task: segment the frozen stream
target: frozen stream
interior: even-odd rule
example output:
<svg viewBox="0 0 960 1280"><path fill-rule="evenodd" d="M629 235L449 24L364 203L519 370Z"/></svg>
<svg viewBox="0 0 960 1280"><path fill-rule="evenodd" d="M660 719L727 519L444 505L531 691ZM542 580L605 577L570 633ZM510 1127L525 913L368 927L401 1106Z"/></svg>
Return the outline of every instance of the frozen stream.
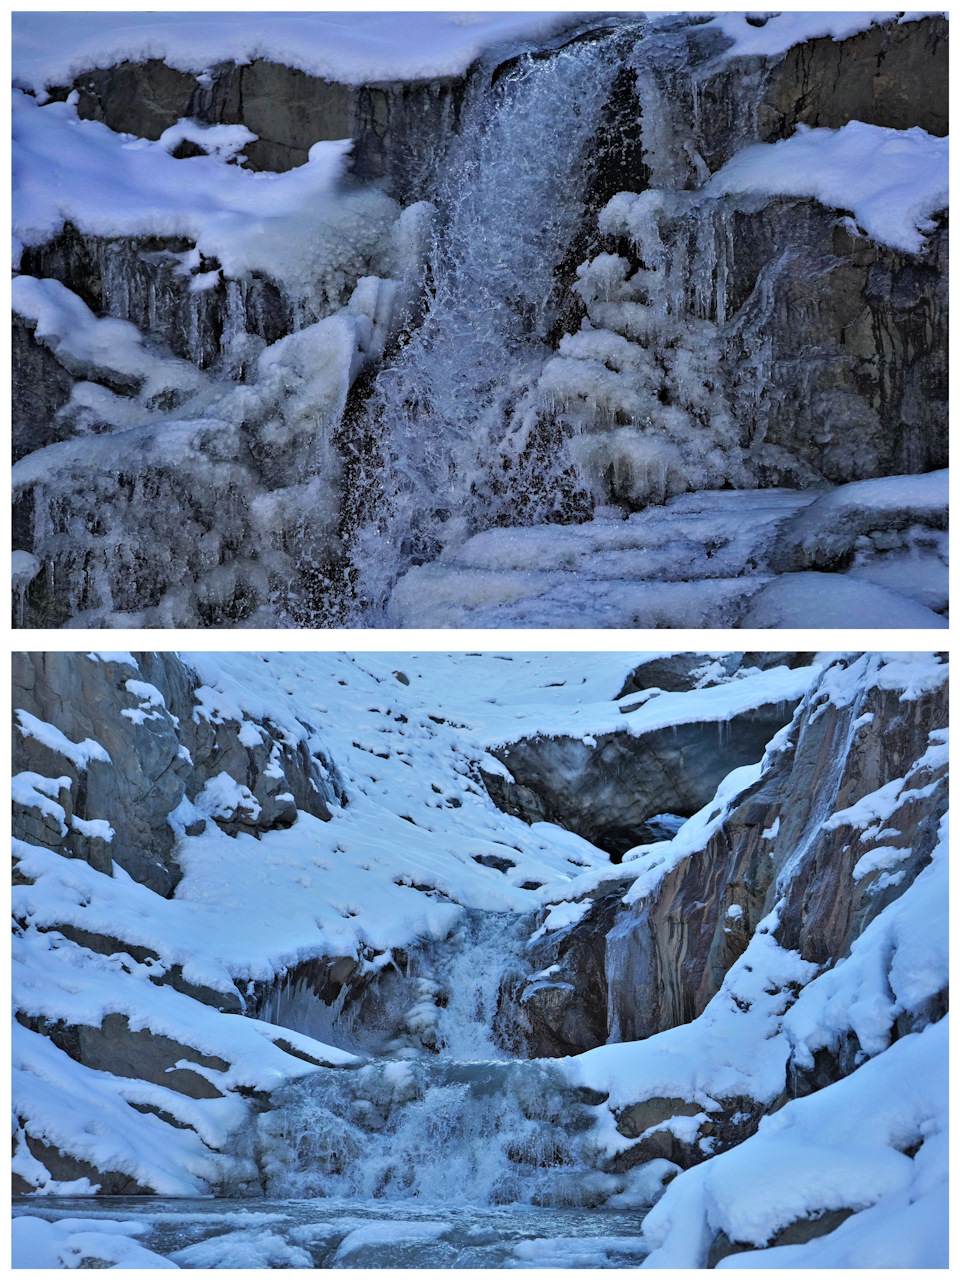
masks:
<svg viewBox="0 0 960 1280"><path fill-rule="evenodd" d="M644 1255L637 1211L542 1208L524 1205L488 1206L449 1206L412 1201L306 1200L185 1200L156 1197L115 1197L107 1198L61 1198L43 1203L20 1199L14 1205L15 1216L25 1213L52 1221L67 1219L89 1220L91 1231L122 1218L144 1228L135 1238L141 1245L190 1268L362 1268L366 1267L453 1268L634 1267Z"/></svg>

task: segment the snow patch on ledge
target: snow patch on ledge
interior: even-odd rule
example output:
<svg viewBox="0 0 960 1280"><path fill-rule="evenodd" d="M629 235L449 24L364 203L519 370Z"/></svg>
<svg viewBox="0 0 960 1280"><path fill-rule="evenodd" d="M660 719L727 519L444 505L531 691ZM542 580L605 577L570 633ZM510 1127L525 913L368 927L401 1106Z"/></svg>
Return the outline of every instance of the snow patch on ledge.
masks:
<svg viewBox="0 0 960 1280"><path fill-rule="evenodd" d="M892 12L855 11L851 12L786 12L773 14L760 26L755 25L761 14L736 12L719 14L707 24L729 36L735 43L725 52L724 57L757 55L775 58L797 44L817 38L828 37L840 41L877 25L908 22L931 16L948 16L941 11L925 12Z"/></svg>
<svg viewBox="0 0 960 1280"><path fill-rule="evenodd" d="M460 75L489 46L511 40L548 38L584 16L568 12L443 13L439 12L253 13L216 13L200 11L164 14L153 12L16 13L13 20L13 64L16 83L43 96L50 86L70 84L81 73L122 63L161 59L176 70L201 73L222 62L246 64L256 59L270 60L331 81L347 84L424 79Z"/></svg>
<svg viewBox="0 0 960 1280"><path fill-rule="evenodd" d="M79 743L74 743L55 726L43 721L22 709L15 712L20 733L26 738L34 738L42 745L71 761L78 770L85 770L92 759L111 764L110 756L102 745L93 739L87 738Z"/></svg>
<svg viewBox="0 0 960 1280"><path fill-rule="evenodd" d="M935 229L929 216L948 206L948 138L936 138L918 127L900 130L851 121L838 130L811 128L801 124L793 136L771 144L759 143L741 150L703 188L708 196L750 193L768 196L813 197L826 206L851 211L859 228L871 239L911 253L920 253L925 246L924 234Z"/></svg>

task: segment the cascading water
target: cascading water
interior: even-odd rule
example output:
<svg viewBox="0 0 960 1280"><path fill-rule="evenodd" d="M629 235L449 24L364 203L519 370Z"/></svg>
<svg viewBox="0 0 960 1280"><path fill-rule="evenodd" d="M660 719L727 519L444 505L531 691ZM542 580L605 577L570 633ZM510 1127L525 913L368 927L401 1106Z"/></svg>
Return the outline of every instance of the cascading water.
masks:
<svg viewBox="0 0 960 1280"><path fill-rule="evenodd" d="M441 1057L365 1064L357 1070L325 1069L274 1096L276 1108L260 1118L255 1142L267 1195L300 1198L416 1199L442 1205L538 1204L542 1206L599 1203L622 1188L622 1179L595 1170L596 1148L590 1134L595 1115L583 1093L573 1089L555 1065L539 1061L463 1062Z"/></svg>
<svg viewBox="0 0 960 1280"><path fill-rule="evenodd" d="M510 913L468 912L443 943L429 945L411 957L408 976L392 988L394 1034L379 1038L379 1054L352 1068L323 1069L271 1096L272 1105L242 1139L260 1167L265 1194L271 1197L328 1198L368 1201L416 1200L446 1206L517 1204L548 1206L597 1205L624 1189L624 1176L602 1171L604 1148L595 1123L603 1112L602 1099L575 1085L554 1061L515 1059L498 1046L493 1028L504 974L521 962L531 919ZM354 1047L364 1039L356 1018L332 1022L328 1034L343 1033Z"/></svg>
<svg viewBox="0 0 960 1280"><path fill-rule="evenodd" d="M448 157L436 201L439 215L430 263L429 300L423 323L377 380L368 408L367 430L377 439L382 469L364 500L352 554L365 623L381 608L400 572L521 509L527 523L563 519L565 502L583 518L586 497L560 436L536 452L543 405L533 388L550 350L549 333L557 318L558 272L582 219L592 162L590 150L630 33L628 28L598 39L574 43L546 57L526 55L485 91L478 91Z"/></svg>

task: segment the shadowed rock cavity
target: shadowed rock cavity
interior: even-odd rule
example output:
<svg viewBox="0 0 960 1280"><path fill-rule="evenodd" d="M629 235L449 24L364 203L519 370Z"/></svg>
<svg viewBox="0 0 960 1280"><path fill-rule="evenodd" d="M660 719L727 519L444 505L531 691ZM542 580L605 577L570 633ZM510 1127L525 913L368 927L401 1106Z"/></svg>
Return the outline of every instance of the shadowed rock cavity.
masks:
<svg viewBox="0 0 960 1280"><path fill-rule="evenodd" d="M631 847L661 837L646 824L656 815L691 816L712 799L720 782L733 769L759 760L769 739L790 719L796 702L765 704L726 722L679 725L633 736L626 732L598 735L594 747L574 738L563 737L522 740L491 751L509 770L513 781L485 772L482 777L494 802L505 811L528 822L550 821L577 833L608 852L616 864Z"/></svg>

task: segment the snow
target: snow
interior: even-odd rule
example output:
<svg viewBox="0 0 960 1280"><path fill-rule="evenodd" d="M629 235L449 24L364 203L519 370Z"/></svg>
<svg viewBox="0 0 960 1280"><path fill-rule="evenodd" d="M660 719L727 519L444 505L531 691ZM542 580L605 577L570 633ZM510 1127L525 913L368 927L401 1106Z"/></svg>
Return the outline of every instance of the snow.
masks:
<svg viewBox="0 0 960 1280"><path fill-rule="evenodd" d="M21 771L12 780L12 801L23 806L39 810L43 815L52 817L59 823L62 837L67 835L67 828L65 824L66 810L56 801L62 789L69 790L72 782L71 777L65 775L54 779L45 777L32 771Z"/></svg>
<svg viewBox="0 0 960 1280"><path fill-rule="evenodd" d="M98 838L110 843L116 833L106 820L101 819L85 820L74 815L71 819L70 825L81 834L88 838Z"/></svg>
<svg viewBox="0 0 960 1280"><path fill-rule="evenodd" d="M783 574L766 584L753 596L740 624L745 627L778 628L836 628L947 629L948 621L917 601L881 586L846 575L835 573L804 572Z"/></svg>
<svg viewBox="0 0 960 1280"><path fill-rule="evenodd" d="M879 1209L870 1226L892 1209L902 1215L909 1205L942 1188L947 1178L945 1130L947 1092L947 1018L918 1034L906 1036L846 1078L808 1097L788 1102L779 1112L764 1118L755 1137L677 1178L644 1222L644 1232L654 1247L644 1266L704 1266L703 1240L707 1230L723 1230L731 1239L761 1247L790 1223L833 1209ZM913 1241L900 1237L895 1255L906 1260L899 1265L923 1265L922 1258L945 1259L943 1219L939 1217L932 1237ZM812 1253L819 1254L819 1265L841 1265L849 1233L793 1248L797 1266ZM930 1148L923 1160L912 1160L902 1152L920 1141ZM868 1250L873 1265L892 1265L875 1244ZM756 1258L756 1265L777 1266L776 1253ZM856 1265L872 1265L858 1252ZM740 1254L729 1265L741 1265Z"/></svg>
<svg viewBox="0 0 960 1280"><path fill-rule="evenodd" d="M241 1268L246 1269L312 1268L313 1262L306 1250L290 1244L274 1231L245 1229L237 1231L219 1233L211 1238L188 1246L174 1253L178 1264L186 1268L215 1269Z"/></svg>
<svg viewBox="0 0 960 1280"><path fill-rule="evenodd" d="M876 241L916 255L924 249L924 233L935 229L930 216L948 206L948 139L935 137L916 127L902 131L853 121L836 130L811 128L800 124L793 136L770 144L760 143L742 149L709 180L704 191L711 197L746 193L813 197L828 207L852 211L861 232Z"/></svg>
<svg viewBox="0 0 960 1280"><path fill-rule="evenodd" d="M723 13L711 19L707 25L721 31L734 42L724 53L724 58L757 55L772 58L785 52L793 45L817 38L830 37L838 42L867 29L872 25L894 22L906 22L930 15L926 13L857 11L853 12L786 12L767 14L750 14L751 23L746 13ZM758 18L765 19L760 26L755 24Z"/></svg>
<svg viewBox="0 0 960 1280"><path fill-rule="evenodd" d="M15 550L12 554L11 570L12 574L12 584L15 589L24 589L36 576L42 567L41 561L35 556L27 552Z"/></svg>
<svg viewBox="0 0 960 1280"><path fill-rule="evenodd" d="M560 929L568 928L579 922L589 911L593 904L589 897L579 901L565 902L550 906L543 923L530 937L530 943L534 942L547 933Z"/></svg>
<svg viewBox="0 0 960 1280"><path fill-rule="evenodd" d="M335 1258L335 1263L343 1264L344 1260L371 1244L386 1242L397 1244L435 1239L444 1234L449 1228L446 1222L419 1221L406 1223L397 1222L371 1223L358 1228L345 1237L339 1246Z"/></svg>
<svg viewBox="0 0 960 1280"><path fill-rule="evenodd" d="M137 382L147 397L155 396L169 388L174 377L179 390L197 393L203 389L206 380L189 362L156 355L144 346L142 335L132 323L113 318L97 318L80 298L57 280L19 275L11 283L12 306L15 312L34 326L35 337L56 353L61 362L78 373L93 367L110 371L124 380Z"/></svg>
<svg viewBox="0 0 960 1280"><path fill-rule="evenodd" d="M221 62L247 63L262 57L325 79L351 84L460 75L490 45L525 39L542 39L575 22L575 13L530 13L356 12L250 14L190 12L165 15L154 13L16 13L13 26L13 63L16 82L40 94L48 87L69 84L84 71L127 61L139 62L157 57L178 70L202 73Z"/></svg>
<svg viewBox="0 0 960 1280"><path fill-rule="evenodd" d="M330 290L336 288L348 262L371 260L400 211L396 203L378 191L352 192L340 188L351 145L350 140L319 142L311 147L307 163L285 173L255 173L225 162L218 153L177 161L162 144L115 133L98 121L80 120L73 105L53 102L44 107L16 91L13 106L15 162L14 235L27 246L43 243L57 235L66 221L88 234L110 238L141 236L185 236L204 256L218 259L226 278L242 278L257 270L286 286L294 297L324 277ZM117 334L122 321L100 321Z"/></svg>
<svg viewBox="0 0 960 1280"><path fill-rule="evenodd" d="M131 666L137 671L139 668L139 664L133 657L131 653L124 651L94 651L85 655L93 661L112 662L116 662Z"/></svg>
<svg viewBox="0 0 960 1280"><path fill-rule="evenodd" d="M146 1224L100 1218L88 1220L65 1218L53 1223L40 1218L23 1216L15 1218L12 1225L12 1265L14 1269L30 1268L61 1269L99 1267L125 1267L141 1269L178 1269L176 1264L147 1249L131 1238L150 1230Z"/></svg>
<svg viewBox="0 0 960 1280"><path fill-rule="evenodd" d="M54 1046L48 1038L31 1031L14 1021L12 1028L13 1074L17 1113L30 1136L60 1148L103 1169L127 1175L161 1194L185 1196L203 1194L225 1169L225 1158L212 1151L192 1128L174 1128L153 1115L135 1110L127 1101L152 1104L189 1123L192 1119L213 1144L243 1117L243 1104L236 1098L207 1100L203 1105L165 1088L87 1068ZM200 1123L199 1116L209 1117L209 1123Z"/></svg>
<svg viewBox="0 0 960 1280"><path fill-rule="evenodd" d="M193 802L199 813L212 818L228 818L241 808L247 811L252 822L260 815L262 806L246 786L238 783L225 771L206 781L202 791Z"/></svg>
<svg viewBox="0 0 960 1280"><path fill-rule="evenodd" d="M24 737L35 739L44 746L68 759L80 771L86 770L92 760L110 763L110 757L102 745L92 739L88 738L79 743L72 742L58 728L41 720L22 709L17 709L16 714L19 729Z"/></svg>

